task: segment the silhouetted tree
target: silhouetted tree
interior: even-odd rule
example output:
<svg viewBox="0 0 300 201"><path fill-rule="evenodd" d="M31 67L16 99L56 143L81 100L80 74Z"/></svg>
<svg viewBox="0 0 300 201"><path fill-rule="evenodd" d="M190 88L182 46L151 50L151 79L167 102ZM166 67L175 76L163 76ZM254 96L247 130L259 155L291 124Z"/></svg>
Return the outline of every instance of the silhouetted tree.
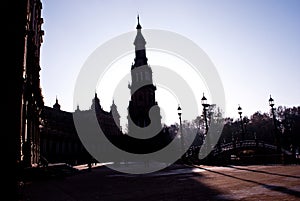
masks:
<svg viewBox="0 0 300 201"><path fill-rule="evenodd" d="M276 111L278 120L280 123L281 138L281 144L283 148L290 150L294 152L296 149L300 147L300 107L292 107L290 108L279 106Z"/></svg>
<svg viewBox="0 0 300 201"><path fill-rule="evenodd" d="M273 121L269 114L266 113L256 112L250 118L247 128L249 132L254 134L255 133L257 139L260 140L264 141L268 143L273 144L275 143L275 135Z"/></svg>

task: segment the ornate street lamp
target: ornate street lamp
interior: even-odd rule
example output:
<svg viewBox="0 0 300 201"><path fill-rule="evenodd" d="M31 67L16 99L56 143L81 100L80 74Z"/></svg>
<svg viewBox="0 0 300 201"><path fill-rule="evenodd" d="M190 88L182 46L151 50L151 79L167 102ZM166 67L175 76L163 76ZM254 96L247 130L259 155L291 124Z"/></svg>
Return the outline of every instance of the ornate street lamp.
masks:
<svg viewBox="0 0 300 201"><path fill-rule="evenodd" d="M180 132L181 144L182 154L184 151L184 142L182 128L182 121L181 120L182 110L180 106L179 104L177 109L180 123Z"/></svg>
<svg viewBox="0 0 300 201"><path fill-rule="evenodd" d="M201 101L203 108L203 114L205 122L205 128L206 126L205 135L206 135L208 131L207 114L207 109L209 105L208 103L207 105L207 100L205 96L204 97L204 93L203 92L203 96L201 100Z"/></svg>
<svg viewBox="0 0 300 201"><path fill-rule="evenodd" d="M281 151L280 142L280 138L278 130L277 123L275 115L274 100L271 96L271 94L269 100L269 105L271 108L272 115L274 124L275 132L276 143L277 147L277 151L279 152Z"/></svg>
<svg viewBox="0 0 300 201"><path fill-rule="evenodd" d="M271 96L271 94L269 100L269 104L271 107L273 111L273 108L275 104L274 105L274 100Z"/></svg>
<svg viewBox="0 0 300 201"><path fill-rule="evenodd" d="M245 133L243 120L242 115L242 107L241 109L240 104L238 108L238 113L240 117L241 126L242 132L242 140L244 140L244 137Z"/></svg>
<svg viewBox="0 0 300 201"><path fill-rule="evenodd" d="M241 109L240 104L238 108L238 113L240 116L241 119L242 117L242 107Z"/></svg>

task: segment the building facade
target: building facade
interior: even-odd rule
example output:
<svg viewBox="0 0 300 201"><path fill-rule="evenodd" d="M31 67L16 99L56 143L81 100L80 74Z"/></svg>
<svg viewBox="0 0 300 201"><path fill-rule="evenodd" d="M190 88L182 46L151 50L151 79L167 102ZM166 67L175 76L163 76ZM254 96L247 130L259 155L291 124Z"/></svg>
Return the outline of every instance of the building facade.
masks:
<svg viewBox="0 0 300 201"><path fill-rule="evenodd" d="M61 110L57 98L56 103L51 107L45 106L43 110L43 125L41 131L41 153L42 161L46 163L57 163L62 162L70 164L76 164L82 162L88 155L81 142L77 135L76 131L74 126L72 113Z"/></svg>
<svg viewBox="0 0 300 201"><path fill-rule="evenodd" d="M17 16L18 18L18 23L16 23L18 36L16 39L17 46L18 45L16 65L17 69L17 102L16 106L18 111L16 116L17 120L17 127L18 131L16 137L17 141L16 146L17 150L16 155L16 160L18 164L21 164L26 167L32 166L38 163L40 150L40 136L41 112L44 104L40 83L40 50L43 39L44 32L42 29L43 19L41 16L42 4L40 0L28 0L26 1L21 1L18 6L19 12Z"/></svg>
<svg viewBox="0 0 300 201"><path fill-rule="evenodd" d="M79 105L74 112L68 112L61 110L60 106L57 99L55 104L51 107L45 106L43 112L43 125L41 131L41 156L49 163L58 163L62 162L74 165L87 163L94 159L88 152L77 133L76 128L74 124L73 115L79 115L83 121L89 121L96 114L97 119L100 126L104 133L109 137L117 137L122 135L120 124L120 116L113 101L110 112L104 111L100 104L100 100L95 92L95 97L93 98L91 106L89 110L80 110ZM98 146L102 146L100 143Z"/></svg>

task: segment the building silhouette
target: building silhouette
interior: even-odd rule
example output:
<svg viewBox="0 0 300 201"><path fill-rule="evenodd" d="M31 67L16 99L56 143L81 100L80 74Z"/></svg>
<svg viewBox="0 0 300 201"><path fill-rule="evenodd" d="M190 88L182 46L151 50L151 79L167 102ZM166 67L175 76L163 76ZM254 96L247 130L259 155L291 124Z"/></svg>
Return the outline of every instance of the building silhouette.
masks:
<svg viewBox="0 0 300 201"><path fill-rule="evenodd" d="M146 41L142 34L140 22L138 15L137 20L138 20L136 28L137 32L134 42L135 52L135 56L134 61L131 67L131 84L128 86L130 90L131 98L129 102L127 120L128 118L128 132L123 136L119 146L124 150L132 153L141 154L152 153L166 146L171 140L170 134L166 128L162 126L161 121L160 109L156 101L155 96L156 87L153 83L152 70L148 63L148 59L146 56Z"/></svg>
<svg viewBox="0 0 300 201"><path fill-rule="evenodd" d="M16 8L17 8L19 12L16 16L17 20L15 23L16 37L15 41L17 47L15 51L16 55L15 61L17 76L17 93L16 106L17 110L16 119L16 153L16 162L20 165L27 167L31 167L33 165L38 163L40 150L40 134L41 112L44 105L42 93L40 85L40 50L43 39L44 32L41 27L43 23L43 19L41 16L42 4L40 0L28 0L26 1L21 1Z"/></svg>
<svg viewBox="0 0 300 201"><path fill-rule="evenodd" d="M61 110L60 106L57 98L55 104L51 107L45 106L43 110L43 123L41 131L41 156L46 159L50 163L64 162L72 165L88 163L93 158L85 148L80 139L76 130L73 119L73 115L78 115L84 121L90 121L93 117L95 113L99 124L101 128L108 138L112 137L114 138L122 135L120 124L120 116L113 101L110 112L105 111L100 104L100 100L95 92L95 96L92 100L90 109L86 110L80 110L79 105L74 112L69 112ZM103 146L101 143L97 146Z"/></svg>
<svg viewBox="0 0 300 201"><path fill-rule="evenodd" d="M141 30L142 28L139 21L139 17L138 15L137 33L136 37L134 41L135 51L135 57L134 62L131 67L131 77L132 81L129 87L131 94L131 99L129 102L128 113L128 132L140 132L140 136L143 134L141 129L137 129L136 126L142 128L148 127L151 123L154 128L150 130L161 130L161 121L160 110L156 101L155 96L156 86L153 85L152 73L152 69L148 64L148 60L146 56L146 47L145 49L146 42L142 34ZM154 110L151 120L149 112L152 108Z"/></svg>
<svg viewBox="0 0 300 201"><path fill-rule="evenodd" d="M87 123L93 120L95 114L102 131L109 140L116 146L125 151L133 153L151 153L164 147L171 139L167 129L162 127L160 111L158 104L155 99L155 95L156 87L153 83L151 67L147 64L146 50L145 48L146 42L141 32L141 27L138 16L137 33L134 41L135 51L135 57L134 62L131 67L131 75L132 81L129 87L131 93L131 97L128 108L128 133L122 133L122 129L120 125L120 116L117 110L117 107L113 101L109 112L103 110L96 92L89 110L80 110L78 106L74 113L61 110L57 99L52 108L45 106L43 112L43 123L41 135L41 155L46 158L50 162L67 162L72 164L85 163L91 158L81 142L77 134L73 119L73 114L83 122ZM105 144L101 143L93 146L99 146L103 153L105 150ZM85 131L88 132L96 132L94 131Z"/></svg>
<svg viewBox="0 0 300 201"><path fill-rule="evenodd" d="M52 163L64 162L70 164L76 164L81 161L88 156L88 155L81 142L77 134L73 121L73 117L72 113L61 110L60 106L56 98L56 103L51 107L45 106L42 114L43 118L43 122L41 130L41 157L45 160L41 162L43 166L43 162Z"/></svg>
<svg viewBox="0 0 300 201"><path fill-rule="evenodd" d="M3 128L5 131L2 136L5 147L4 151L3 170L7 175L4 183L6 188L3 192L9 192L8 196L2 195L12 200L16 200L17 194L17 189L20 173L20 169L24 167L30 167L38 162L40 150L39 136L40 114L43 107L43 98L40 86L40 48L43 41L43 37L44 31L42 30L43 18L41 17L42 5L41 0L25 0L21 1L9 1L3 2L3 10L8 11L9 15L4 21L3 27L5 40L4 55L2 61L6 67L4 85L5 96L10 98L5 98L6 103L4 103L6 113L2 113L6 121Z"/></svg>

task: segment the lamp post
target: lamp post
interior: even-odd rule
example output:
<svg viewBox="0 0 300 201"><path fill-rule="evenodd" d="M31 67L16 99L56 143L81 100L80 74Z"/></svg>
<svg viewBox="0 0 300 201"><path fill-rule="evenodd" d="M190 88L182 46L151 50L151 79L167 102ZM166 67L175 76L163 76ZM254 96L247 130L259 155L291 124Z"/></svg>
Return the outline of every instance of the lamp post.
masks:
<svg viewBox="0 0 300 201"><path fill-rule="evenodd" d="M241 109L240 104L238 108L238 113L240 117L241 126L242 132L242 140L244 140L245 131L244 126L242 115L242 107Z"/></svg>
<svg viewBox="0 0 300 201"><path fill-rule="evenodd" d="M205 96L204 97L204 93L203 92L203 96L201 100L201 101L203 108L203 115L205 122L205 128L206 126L205 135L206 135L208 131L207 114L205 113L207 113L207 109L209 105L208 103L207 105L207 100Z"/></svg>
<svg viewBox="0 0 300 201"><path fill-rule="evenodd" d="M184 142L182 130L182 121L181 120L182 110L179 104L177 109L179 118L180 126L180 132L181 144L181 148L183 154L184 151Z"/></svg>
<svg viewBox="0 0 300 201"><path fill-rule="evenodd" d="M274 124L275 132L275 136L277 148L277 150L279 153L281 149L280 144L280 139L278 131L276 118L275 115L274 100L271 96L271 94L269 100L269 105L271 108L272 115Z"/></svg>

